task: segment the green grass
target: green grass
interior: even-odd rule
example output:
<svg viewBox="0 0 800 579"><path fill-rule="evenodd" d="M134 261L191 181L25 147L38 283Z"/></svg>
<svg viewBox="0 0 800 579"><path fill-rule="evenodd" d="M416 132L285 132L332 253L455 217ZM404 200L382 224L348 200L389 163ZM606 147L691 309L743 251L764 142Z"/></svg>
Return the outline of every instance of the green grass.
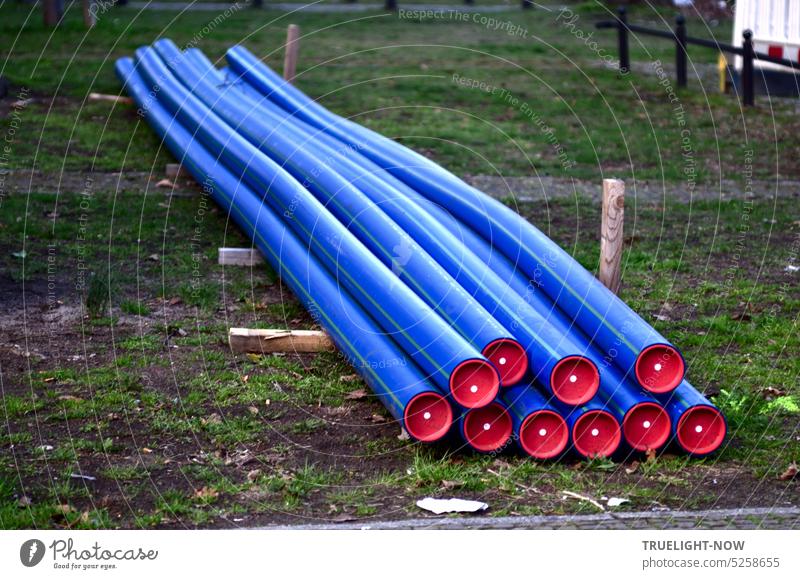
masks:
<svg viewBox="0 0 800 579"><path fill-rule="evenodd" d="M180 46L195 44L218 60L230 45L241 42L279 71L287 22L299 23L303 36L297 85L333 110L426 153L458 174L549 175L594 179L600 173L629 178L686 181L681 139L688 133L698 181L714 182L719 178L743 180L742 152L754 148L753 175L769 179L778 162L785 172L798 168L794 157L785 153L798 145L798 121L792 101L775 100L743 112L734 96L718 94L714 69L716 52L691 46L690 70L705 71L703 83L691 73L690 88L676 92L688 123L683 127L657 77L639 70L624 78L600 65L600 57L578 36L591 34L605 54L616 54L614 32L594 30L594 22L609 15L598 3L587 3L575 11L580 19L567 26L561 12L510 10L490 17L516 25L525 34L510 34L471 20L413 18L378 12L341 15L238 11L216 25L212 34L195 37L217 14L212 12L170 13L117 9L86 34L74 9L52 39L39 18L31 18L14 45L1 48L0 56L11 59L7 72L12 82L41 96L20 113L29 138L15 141L10 166L44 170L149 171L167 161L156 139L129 107L83 101L90 91L117 93L121 90L113 72L114 61L159 37L170 37ZM646 69L652 60L672 64L674 47L664 40L632 38L631 60ZM632 7L629 20L665 28L672 25L672 10ZM687 21L690 34L730 42L730 21L711 29L694 17ZM26 18L29 7L7 7L0 31L11 39ZM494 92L462 86L457 77L499 88ZM48 98L56 93L60 99L52 108Z"/></svg>
<svg viewBox="0 0 800 579"><path fill-rule="evenodd" d="M222 268L216 264L217 247L250 244L216 207L205 213L201 241L191 246L201 196L165 196L161 190L92 189L88 205L81 206L80 187L57 189L55 181L37 185L30 195L5 195L0 213L0 268L11 287L46 287L48 257L54 254L66 307L79 309L72 321L55 324L68 334L58 359L35 332L30 338L49 358L26 357L27 371L4 371L0 415L0 528L60 528L202 526L298 521L331 517L419 516L413 501L424 496L467 496L489 501L492 515L597 512L591 504L564 498L562 491L629 498L623 509L714 507L736 488L788 492L776 479L800 454L796 441L800 399L797 320L800 303L796 279L787 272L800 231L796 200L675 202L632 201L627 205L622 298L684 351L691 381L725 411L732 436L719 454L702 461L672 454L586 462L538 463L512 455L476 457L445 444L425 447L397 440L398 426L371 419L386 414L374 397L353 401L347 393L366 387L338 355L233 357L227 347L228 326L311 328L314 322L268 268ZM639 73L624 79L598 65L582 43L538 11L502 15L539 35L517 38L470 22L401 20L388 14L292 15L304 33L298 85L330 107L417 148L458 173L581 177L596 182L601 174L686 185L676 120L655 78ZM13 48L1 47L13 83L30 88L35 100L20 112L26 138L15 140L9 166L53 172L159 171L168 159L147 127L126 107L82 102L88 91L116 92L112 61L163 34L185 45L214 13L173 14L117 9L86 36L72 13L39 59L48 32L33 18ZM754 147L754 176L794 175L798 128L794 102L778 101L741 114L733 97L702 92L693 79L691 88L679 93L690 126L700 179L742 179L742 148ZM574 199L514 205L593 272L598 264L599 208L579 189ZM199 44L215 58L239 40L279 69L286 16L266 12L235 14ZM540 127L501 98L454 84L453 74L498 85L534 107L575 163L567 171ZM668 42L632 43L633 62L673 58ZM21 23L28 7L5 7L0 29L8 37ZM101 491L68 479L71 472L89 472L114 491ZM600 11L583 6L579 23L590 31ZM713 52L691 49L698 64L714 65ZM630 21L655 21L657 14L634 9ZM613 50L613 34L595 34L602 48ZM713 31L727 42L730 22ZM719 479L724 488L711 493L707 481ZM17 355L1 351L14 367L21 368ZM708 36L693 19L692 34ZM13 120L0 118L1 133ZM19 506L23 493L32 504Z"/></svg>

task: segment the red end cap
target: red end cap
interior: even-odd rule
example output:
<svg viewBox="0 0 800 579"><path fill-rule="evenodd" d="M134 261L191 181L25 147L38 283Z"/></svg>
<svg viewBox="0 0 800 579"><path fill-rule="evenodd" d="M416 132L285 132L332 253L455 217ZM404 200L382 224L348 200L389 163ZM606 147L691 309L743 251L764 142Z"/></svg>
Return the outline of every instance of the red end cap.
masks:
<svg viewBox="0 0 800 579"><path fill-rule="evenodd" d="M623 433L626 440L633 449L640 451L645 451L659 448L664 445L670 436L671 428L671 421L667 412L660 405L650 402L644 402L636 405L628 411L623 420Z"/></svg>
<svg viewBox="0 0 800 579"><path fill-rule="evenodd" d="M521 381L528 369L528 359L525 350L519 343L514 340L506 339L500 339L494 341L484 348L483 354L496 368L500 376L502 386L511 386Z"/></svg>
<svg viewBox="0 0 800 579"><path fill-rule="evenodd" d="M424 442L432 442L441 438L449 431L453 418L451 406L443 396L432 392L425 392L417 395L408 402L404 411L404 419L405 427L410 436L417 440Z"/></svg>
<svg viewBox="0 0 800 579"><path fill-rule="evenodd" d="M464 436L469 444L478 451L489 452L497 450L507 443L512 433L512 419L504 407L496 402L484 407L468 411L465 415L463 421Z"/></svg>
<svg viewBox="0 0 800 579"><path fill-rule="evenodd" d="M563 402L570 405L578 405L583 404L593 398L599 387L600 380L599 373L594 363L582 356L569 356L558 362L552 372L551 379L551 385L554 395Z"/></svg>
<svg viewBox="0 0 800 579"><path fill-rule="evenodd" d="M677 436L679 443L683 449L692 454L703 455L714 452L722 443L726 435L727 428L724 418L717 409L707 406L698 406L686 410L679 420L677 431Z"/></svg>
<svg viewBox="0 0 800 579"><path fill-rule="evenodd" d="M638 355L635 367L635 372L638 382L644 389L656 393L667 393L676 388L684 378L685 370L685 363L680 353L673 347L663 344L648 346Z"/></svg>
<svg viewBox="0 0 800 579"><path fill-rule="evenodd" d="M465 360L452 371L450 378L450 390L457 403L466 408L479 408L487 405L495 399L499 390L500 381L498 373L489 362L477 359Z"/></svg>
<svg viewBox="0 0 800 579"><path fill-rule="evenodd" d="M557 456L566 448L569 438L568 428L564 419L557 413L547 410L542 410L530 414L523 422L520 428L520 443L524 451L531 456L538 459L548 459Z"/></svg>
<svg viewBox="0 0 800 579"><path fill-rule="evenodd" d="M610 413L600 410L593 410L585 413L577 419L573 427L573 440L576 451L583 456L588 458L609 456L617 449L621 441L621 430L618 422Z"/></svg>

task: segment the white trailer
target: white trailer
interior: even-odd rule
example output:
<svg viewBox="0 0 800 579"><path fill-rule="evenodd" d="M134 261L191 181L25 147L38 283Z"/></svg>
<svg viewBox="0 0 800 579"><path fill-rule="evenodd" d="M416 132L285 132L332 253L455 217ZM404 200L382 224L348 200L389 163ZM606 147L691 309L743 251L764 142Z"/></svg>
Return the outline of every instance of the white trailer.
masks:
<svg viewBox="0 0 800 579"><path fill-rule="evenodd" d="M743 32L748 29L753 32L754 51L795 61L800 61L800 0L736 0L732 44L742 46ZM756 60L754 64L756 71L756 90L778 96L798 95L798 77L791 69L775 64ZM742 57L737 55L734 61L734 76L737 80L741 73Z"/></svg>

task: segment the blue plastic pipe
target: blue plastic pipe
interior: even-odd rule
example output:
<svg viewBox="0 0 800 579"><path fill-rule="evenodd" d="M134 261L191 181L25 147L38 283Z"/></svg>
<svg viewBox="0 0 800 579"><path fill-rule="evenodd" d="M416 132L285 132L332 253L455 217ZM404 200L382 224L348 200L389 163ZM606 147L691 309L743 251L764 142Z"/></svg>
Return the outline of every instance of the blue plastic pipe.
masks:
<svg viewBox="0 0 800 579"><path fill-rule="evenodd" d="M241 46L230 48L227 55L231 68L251 85L292 114L315 127L358 149L362 154L436 203L443 206L495 246L531 279L538 279L541 289L583 329L624 372L632 370L640 385L651 392L663 393L674 389L684 377L685 363L679 351L554 242L508 207L478 191L426 158L395 142L354 123L333 114L282 79Z"/></svg>
<svg viewBox="0 0 800 579"><path fill-rule="evenodd" d="M727 432L727 423L722 412L685 380L672 392L658 397L668 412L672 421L675 441L685 451L696 456L704 456L715 452L724 442Z"/></svg>
<svg viewBox="0 0 800 579"><path fill-rule="evenodd" d="M574 343L568 333L557 331L503 282L454 235L413 200L408 198L414 191L399 192L395 187L409 188L401 182L389 183L342 152L345 145L293 118L262 97L258 101L241 94L221 92L203 78L219 79L219 74L200 53L191 58L186 52L187 61L198 62L202 69L195 69L193 74L185 66L176 72L186 86L199 86L201 98L254 144L272 141L278 131L310 157L329 160L341 177L362 191L366 198L357 204L378 206L417 243L493 316L510 330L516 342L524 345L530 356L533 369L541 383L565 403L582 404L593 397L598 387L598 369L581 355L582 347ZM500 371L504 385L512 385L523 378L525 366L517 361L524 354L506 340L495 340L483 352ZM180 54L173 45L159 42L164 58L173 63L180 63ZM569 382L573 376L580 377L580 382ZM387 245L395 247L397 242L393 241Z"/></svg>
<svg viewBox="0 0 800 579"><path fill-rule="evenodd" d="M442 390L451 392L458 403L466 407L482 407L493 400L499 388L499 376L493 366L472 346L442 319L327 211L321 203L285 171L232 129L178 82L153 50L141 49L137 51L137 68L155 96L213 155L219 156L235 177L242 179L268 202L335 278L403 349L430 377Z"/></svg>
<svg viewBox="0 0 800 579"><path fill-rule="evenodd" d="M458 420L459 431L464 441L473 449L481 453L494 453L502 451L512 437L513 425L511 417L501 398L486 406L481 408L466 410Z"/></svg>
<svg viewBox="0 0 800 579"><path fill-rule="evenodd" d="M427 442L437 440L446 434L452 422L452 411L450 405L437 389L427 382L421 371L355 302L347 292L338 287L329 274L253 191L234 177L219 159L208 152L159 102L148 99L148 89L129 58L122 58L116 62L116 72L128 92L145 113L145 118L159 137L204 188L254 242L273 268L330 336L339 350L354 367L385 406L413 438Z"/></svg>
<svg viewBox="0 0 800 579"><path fill-rule="evenodd" d="M243 106L221 94L216 85L197 69L170 40L159 40L154 46L166 65L182 84L223 120L302 183L322 203L368 248L438 314L490 360L512 384L520 380L527 369L525 350L507 330L469 293L454 281L453 277L378 205L374 204L360 189L339 173L334 152L318 151L307 138L300 136L285 120L262 110L260 116L252 106ZM513 368L512 374L502 372L505 366Z"/></svg>
<svg viewBox="0 0 800 579"><path fill-rule="evenodd" d="M566 421L538 390L527 385L518 385L503 391L502 396L512 420L514 436L520 448L531 457L539 459L551 459L560 456L568 447L570 435Z"/></svg>
<svg viewBox="0 0 800 579"><path fill-rule="evenodd" d="M598 458L609 457L619 448L622 438L620 423L622 417L617 410L596 399L580 407L568 407L556 401L551 402L559 413L564 417L569 430L572 442L572 449L581 456L587 458Z"/></svg>
<svg viewBox="0 0 800 579"><path fill-rule="evenodd" d="M493 251L488 243L457 221L449 227L459 228L467 245L495 274L552 325L558 332L571 335L574 342L582 348L585 356L600 369L600 387L598 391L598 400L613 408L622 417L622 429L625 440L633 450L642 451L659 449L669 441L671 433L671 421L669 415L652 395L642 390L636 382L625 375L589 339L537 286L526 279L505 256ZM438 220L447 221L449 217L440 209L429 204L427 208Z"/></svg>

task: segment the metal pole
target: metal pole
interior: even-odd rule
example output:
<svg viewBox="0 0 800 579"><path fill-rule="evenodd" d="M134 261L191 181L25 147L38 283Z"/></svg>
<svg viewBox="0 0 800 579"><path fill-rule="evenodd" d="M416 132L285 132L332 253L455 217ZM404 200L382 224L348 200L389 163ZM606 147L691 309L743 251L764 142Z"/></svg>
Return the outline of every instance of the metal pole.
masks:
<svg viewBox="0 0 800 579"><path fill-rule="evenodd" d="M752 40L752 32L748 29L743 32L743 50L742 81L742 86L743 102L744 106L754 106L754 72L753 68L754 52Z"/></svg>
<svg viewBox="0 0 800 579"><path fill-rule="evenodd" d="M385 0L385 10L391 11L395 11L398 9L397 0Z"/></svg>
<svg viewBox="0 0 800 579"><path fill-rule="evenodd" d="M622 73L628 73L630 69L627 20L626 10L624 6L620 6L617 11L618 31L619 66L619 71Z"/></svg>
<svg viewBox="0 0 800 579"><path fill-rule="evenodd" d="M685 23L685 19L682 14L678 14L676 18L676 27L675 31L676 45L676 67L677 83L679 87L687 87L687 58L686 41L687 33Z"/></svg>
<svg viewBox="0 0 800 579"><path fill-rule="evenodd" d="M522 0L521 6L523 10L532 8L533 6L532 0Z"/></svg>

